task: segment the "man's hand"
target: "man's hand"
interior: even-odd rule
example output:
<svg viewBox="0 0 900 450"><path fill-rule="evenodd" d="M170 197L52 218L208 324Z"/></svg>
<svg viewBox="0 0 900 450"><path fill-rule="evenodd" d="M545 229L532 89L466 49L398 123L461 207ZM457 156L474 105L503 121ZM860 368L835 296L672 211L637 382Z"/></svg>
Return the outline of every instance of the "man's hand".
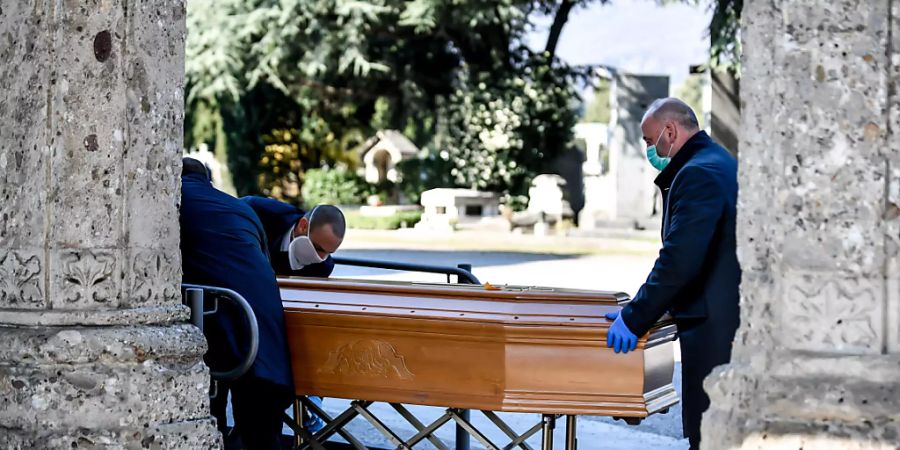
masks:
<svg viewBox="0 0 900 450"><path fill-rule="evenodd" d="M607 347L613 347L616 353L622 352L626 353L636 348L638 337L630 331L618 312L608 313L604 316L609 320L614 321L608 330L607 341Z"/></svg>

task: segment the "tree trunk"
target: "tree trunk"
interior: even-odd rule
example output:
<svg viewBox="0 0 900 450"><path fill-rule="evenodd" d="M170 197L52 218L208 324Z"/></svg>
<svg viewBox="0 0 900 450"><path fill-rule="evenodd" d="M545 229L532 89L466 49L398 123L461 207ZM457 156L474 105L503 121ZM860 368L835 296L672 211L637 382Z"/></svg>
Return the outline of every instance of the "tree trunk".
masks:
<svg viewBox="0 0 900 450"><path fill-rule="evenodd" d="M556 48L563 28L568 19L569 13L575 5L574 0L563 0L557 11L551 26L547 42L545 47L545 51L552 59L555 55Z"/></svg>

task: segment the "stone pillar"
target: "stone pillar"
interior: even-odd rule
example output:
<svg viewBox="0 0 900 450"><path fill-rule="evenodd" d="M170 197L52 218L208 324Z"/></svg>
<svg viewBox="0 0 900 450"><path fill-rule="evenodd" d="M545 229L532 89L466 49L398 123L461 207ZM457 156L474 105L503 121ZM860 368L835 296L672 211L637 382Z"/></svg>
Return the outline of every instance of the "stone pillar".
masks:
<svg viewBox="0 0 900 450"><path fill-rule="evenodd" d="M220 439L208 411L208 373L201 358L207 348L201 332L186 323L188 312L180 303L180 258L177 210L182 139L185 14L183 0L105 0L100 2L0 1L0 180L0 449L112 448L206 449L219 447Z"/></svg>
<svg viewBox="0 0 900 450"><path fill-rule="evenodd" d="M743 271L741 290L742 323L735 340L732 364L719 368L705 382L713 404L704 417L702 446L706 449L895 449L900 441L900 263L900 110L896 95L900 78L900 32L896 0L852 1L848 0L778 1L745 2L743 32L742 122L739 184L738 252Z"/></svg>

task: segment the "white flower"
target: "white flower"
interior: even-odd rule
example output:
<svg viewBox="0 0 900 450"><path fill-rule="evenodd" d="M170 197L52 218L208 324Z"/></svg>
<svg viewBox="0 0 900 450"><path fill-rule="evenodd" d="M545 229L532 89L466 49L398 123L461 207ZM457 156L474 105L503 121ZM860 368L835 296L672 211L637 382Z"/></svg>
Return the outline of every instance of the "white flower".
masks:
<svg viewBox="0 0 900 450"><path fill-rule="evenodd" d="M482 130L479 134L479 140L486 150L495 151L509 147L511 139L504 131L495 127L490 130Z"/></svg>

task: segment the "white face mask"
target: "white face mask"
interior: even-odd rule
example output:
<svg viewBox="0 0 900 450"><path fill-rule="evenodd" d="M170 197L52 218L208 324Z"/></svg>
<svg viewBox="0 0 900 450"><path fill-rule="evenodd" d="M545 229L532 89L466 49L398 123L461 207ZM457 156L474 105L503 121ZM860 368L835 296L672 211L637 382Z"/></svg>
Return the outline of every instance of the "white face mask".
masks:
<svg viewBox="0 0 900 450"><path fill-rule="evenodd" d="M306 236L298 236L291 241L288 252L289 254L289 260L292 270L299 270L306 266L323 262L323 259L320 257L308 235L312 228L312 221L317 207L314 207L308 219L308 230Z"/></svg>

